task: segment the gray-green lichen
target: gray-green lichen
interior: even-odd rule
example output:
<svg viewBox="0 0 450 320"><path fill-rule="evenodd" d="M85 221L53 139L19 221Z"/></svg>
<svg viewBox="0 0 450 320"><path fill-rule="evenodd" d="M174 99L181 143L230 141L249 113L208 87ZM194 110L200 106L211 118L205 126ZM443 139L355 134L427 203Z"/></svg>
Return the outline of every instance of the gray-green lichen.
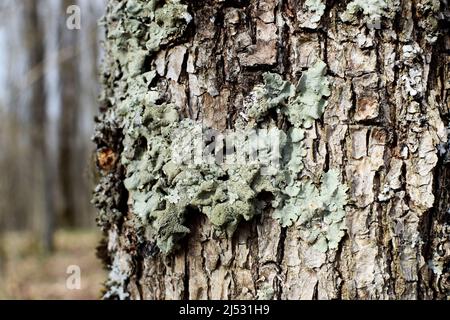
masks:
<svg viewBox="0 0 450 320"><path fill-rule="evenodd" d="M295 223L304 227L303 229L307 242L314 244L315 248L322 252L326 252L329 249L336 249L341 239L344 235L345 225L344 219L345 215L345 206L347 202L347 187L340 182L339 172L336 170L330 170L322 175L320 186L316 186L310 181L294 181L286 190L286 197L284 206L275 210L274 217L279 220L283 226L289 226Z"/></svg>
<svg viewBox="0 0 450 320"><path fill-rule="evenodd" d="M321 251L336 248L342 234L346 187L341 186L335 172L331 171L323 175L320 186L316 186L305 178L300 180L306 151L304 146L305 134L322 115L326 104L326 97L330 94L328 81L325 75L326 65L319 61L305 71L297 85L284 80L278 74L268 73L263 75L264 83L255 87L246 100L246 121L240 118L234 131L226 133L227 148L236 149L224 157L220 145L211 151L203 145L205 135L209 129L190 119L181 119L177 106L166 102L158 89L155 71L143 72L141 64L130 65L123 76L126 89L118 104L117 112L124 134L121 163L126 169L125 187L129 193L129 204L132 212L138 216L147 237L154 240L162 253L170 253L190 231L186 223L188 213L204 213L217 230L232 234L241 220L250 220L260 212L258 195L265 191L273 194L272 205L275 209L274 216L284 227L296 222L302 227L309 227L308 240ZM291 124L291 128L286 132L277 128L272 121L264 119L272 109L286 117ZM257 158L253 153L254 146L258 147Z"/></svg>
<svg viewBox="0 0 450 320"><path fill-rule="evenodd" d="M131 272L131 257L127 254L120 252L115 256L110 268L108 279L105 285L108 287L108 291L104 294L103 299L114 299L125 300L129 299L129 294L126 290L126 284L130 276Z"/></svg>
<svg viewBox="0 0 450 320"><path fill-rule="evenodd" d="M315 22L319 21L325 10L326 6L322 0L306 0L304 4L305 7L307 7L308 11L317 13L316 14L316 15L311 21Z"/></svg>
<svg viewBox="0 0 450 320"><path fill-rule="evenodd" d="M324 0L306 0L302 7L307 11L305 13L299 12L300 16L299 17L300 22L300 26L304 28L316 29L319 25L320 20L325 12L326 6Z"/></svg>
<svg viewBox="0 0 450 320"><path fill-rule="evenodd" d="M258 197L263 191L273 195L271 204L275 211L274 215L284 227L295 222L302 226L311 225L311 234L307 236L321 248L334 248L342 229L341 206L333 207L327 200L340 204L344 202L341 189L329 184L333 170L323 175L321 184L315 184L303 174L307 131L312 129L314 122L322 116L330 93L325 62L319 61L303 73L298 83L294 84L273 73L264 73L262 85L257 85L245 100L243 117L236 122L234 131L226 133L226 147L235 151L223 155L220 145L212 150L205 148L204 139L210 129L190 119L182 119L177 106L169 102L160 87L167 86L151 66L146 66L149 57L164 46L169 46L183 36L192 18L186 5L179 0L159 0L149 1L129 0L115 4L108 16L110 28L108 35L108 49L117 59L109 76L119 80L112 93L107 94L109 103L116 106L108 116L120 129L123 135L119 165L125 169L124 187L128 192L128 203L130 210L141 223L140 229L151 242L155 242L163 253L170 253L183 237L190 232L186 219L189 213L204 213L217 230L232 234L241 220L249 220L261 212L261 201ZM279 129L269 114L273 110L290 123L286 132ZM306 1L307 10L321 16L324 8L320 1ZM104 223L111 223L119 218L105 213ZM97 191L98 204L103 205L101 189ZM111 203L109 212L122 205ZM314 225L319 221L326 226L318 229ZM320 206L313 210L308 207L313 202ZM317 196L318 203L307 196ZM314 181L320 181L319 174Z"/></svg>
<svg viewBox="0 0 450 320"><path fill-rule="evenodd" d="M130 204L135 214L139 216L147 230L147 235L157 240L158 247L165 253L171 252L181 238L190 232L185 223L187 212L194 209L207 215L213 225L232 233L241 219L249 220L256 214L255 203L257 194L253 188L253 184L261 169L261 165L247 161L241 165L217 165L215 155L205 155L200 148L199 162L189 158L199 149L190 142L203 142L204 129L197 123L188 119L180 120L175 106L167 103L158 104L159 97L157 91L140 90L138 86L132 95L121 102L120 114L123 118L124 134L124 150L122 154L122 164L127 168L127 177L124 183L130 195ZM143 89L147 82L142 80ZM151 81L151 76L145 75Z"/></svg>
<svg viewBox="0 0 450 320"><path fill-rule="evenodd" d="M395 12L399 6L398 0L354 0L347 4L346 10L341 14L342 21L347 22L353 22L358 21L358 13L363 13L363 21L370 27L376 27L378 30L380 27L380 22L382 17L387 17L392 18Z"/></svg>
<svg viewBox="0 0 450 320"><path fill-rule="evenodd" d="M256 86L250 97L246 102L247 106L247 115L257 121L261 121L270 109L277 108L277 111L286 115L292 125L299 129L301 127L310 128L313 122L321 117L327 104L326 99L330 94L329 83L325 75L326 71L326 64L319 60L313 66L303 73L297 85L291 83L282 79L280 75L271 73L266 73L263 75L264 81L263 85Z"/></svg>
<svg viewBox="0 0 450 320"><path fill-rule="evenodd" d="M344 220L345 212L344 207L347 201L347 187L340 183L339 172L333 169L322 175L320 187L315 186L310 180L299 180L303 167L303 160L306 155L306 151L304 142L306 130L310 129L315 121L322 116L327 103L325 98L330 96L329 83L325 75L327 66L321 61L317 61L312 67L305 71L296 86L282 79L280 75L268 73L264 74L264 84L255 87L247 102L247 116L257 122L262 121L270 109L275 109L286 116L293 127L288 131L286 140L282 147L283 169L278 172L277 179L272 180L275 199L272 204L275 209L274 218L278 220L282 226L286 227L296 223L305 230L308 242L314 243L314 247L325 253L328 249L335 249L344 234L345 225Z"/></svg>
<svg viewBox="0 0 450 320"><path fill-rule="evenodd" d="M192 16L187 11L187 6L180 4L178 0L168 1L163 7L154 10L154 18L149 27L149 39L146 44L146 48L151 52L155 52L159 49L161 45L166 45L175 37L177 37L185 31L187 25L192 20Z"/></svg>
<svg viewBox="0 0 450 320"><path fill-rule="evenodd" d="M285 112L291 122L296 127L300 127L302 125L309 129L313 122L321 117L327 104L325 97L330 96L329 83L325 75L326 69L326 64L322 61L318 61L302 75L296 89L297 94L291 99Z"/></svg>
<svg viewBox="0 0 450 320"><path fill-rule="evenodd" d="M135 211L145 223L149 223L153 230L148 230L156 237L158 245L163 252L171 252L178 239L189 233L189 229L184 225L187 210L194 208L207 215L213 225L227 230L232 233L241 219L251 220L255 213L255 201L256 193L252 188L252 184L259 171L258 166L244 166L236 168L229 168L213 164L188 164L184 165L173 161L167 153L170 148L170 140L165 137L154 136L149 139L156 141L161 138L156 147L149 145L140 159L132 161L128 165L130 175L125 184L132 197ZM180 122L187 125L189 120Z"/></svg>
<svg viewBox="0 0 450 320"><path fill-rule="evenodd" d="M257 299L260 300L271 300L274 298L275 292L272 285L266 283L258 290L257 295Z"/></svg>
<svg viewBox="0 0 450 320"><path fill-rule="evenodd" d="M111 49L113 55L119 59L121 65L126 67L128 76L133 76L138 74L145 61L146 57L156 52L163 46L165 46L179 38L183 35L192 18L187 9L187 5L183 4L180 0L152 0L148 1L140 0L127 0L129 1L119 3L112 11L109 16L114 22L115 28L109 31L107 35L108 41L112 44Z"/></svg>

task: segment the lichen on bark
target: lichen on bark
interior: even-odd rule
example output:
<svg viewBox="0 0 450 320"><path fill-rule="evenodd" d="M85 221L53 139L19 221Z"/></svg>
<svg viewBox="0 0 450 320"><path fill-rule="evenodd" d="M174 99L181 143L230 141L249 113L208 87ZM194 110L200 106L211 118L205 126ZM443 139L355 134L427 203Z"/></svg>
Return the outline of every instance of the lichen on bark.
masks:
<svg viewBox="0 0 450 320"><path fill-rule="evenodd" d="M285 226L287 219L292 220L292 203L285 199L290 194L280 191L286 186L279 182L287 178L292 189L302 168L301 157L304 152L300 128L310 128L313 122L322 116L326 103L325 99L330 93L325 75L326 65L320 60L304 72L297 85L282 80L279 74L265 73L264 84L256 86L246 101L252 100L246 114L256 122L245 123L244 119L233 135L250 135L244 130L255 130L256 136L264 121L263 117L271 108L285 114L295 129L289 131L288 136L268 123L275 135L266 137L280 140L277 146L280 150L271 150L281 155L282 149L289 160L285 164L288 170L276 173L277 168L272 168L272 175L262 176L263 166L258 161L251 163L250 154L244 155L243 163L236 165L217 164L215 159L221 150L212 150L214 155L205 157L203 141L206 128L200 122L181 118L180 106L166 102L156 84L158 76L157 69L145 70L145 60L162 47L182 36L192 18L186 7L178 1L158 2L127 1L124 11L120 6L113 9L120 21L109 36L113 44L112 53L121 57L120 63L124 66L122 80L124 92L117 91L117 117L124 134L121 162L126 173L124 185L129 194L129 209L139 217L146 235L150 241L155 241L162 252L166 254L177 248L180 240L191 231L186 225L187 213L194 209L206 215L214 226L231 236L241 219L250 220L257 214L257 197L263 191L272 193L275 198L274 204L277 208L276 215ZM200 162L186 163L175 160L182 148L189 158L197 152L200 147ZM239 142L248 144L247 151L258 146L252 146L253 141L241 137ZM139 26L145 21L149 26L144 34ZM299 197L294 203L308 200ZM200 142L200 146L191 145L192 139L195 143ZM290 218L282 218L283 211ZM295 211L303 211L301 206Z"/></svg>
<svg viewBox="0 0 450 320"><path fill-rule="evenodd" d="M308 129L323 113L326 102L323 98L330 94L325 74L325 63L318 61L302 75L297 86L281 79L280 75L268 73L264 75L264 84L256 86L246 101L252 101L247 107L247 114L227 140L227 149L243 149L241 162L229 164L217 160L223 151L218 145L210 151L213 155L206 155L204 137L206 128L199 122L181 118L175 105L157 102L163 100L156 87L150 87L156 75L155 70L136 76L128 88L129 95L119 103L118 113L124 132L122 163L126 171L125 187L130 195L129 204L131 209L140 219L148 237L155 241L163 253L168 254L178 247L179 241L191 231L186 224L188 212L194 209L206 215L214 226L231 236L241 220L251 220L258 212L257 196L262 192L270 192L275 199L272 205L277 208L274 215L284 227L294 220L293 213L297 217L309 216L300 224L308 223L317 213L330 211L331 201L336 201L340 207L345 200L340 189L325 185L321 194L309 183L304 186L313 193L304 198L293 191L289 192L281 191L303 188L298 185L297 177L301 174L302 164L304 128ZM287 133L272 126L265 136L258 127L264 124L264 117L271 108L285 114L294 127ZM328 222L330 232L323 238L317 237L321 232L314 231L315 236L322 249L326 251L328 239L334 249L339 239L333 233L334 223L343 223L340 208L336 219L331 215L323 220ZM260 159L251 157L252 148L262 154L261 150L273 152L277 163L283 155L282 168L276 168L269 163L262 163ZM323 199L319 209L307 208L310 197ZM333 176L331 171L323 177L325 182L331 180L326 177ZM227 160L235 155L234 151L225 155ZM335 199L327 194L335 193L341 198ZM270 146L270 140L279 142L274 146ZM252 140L251 133L256 135L257 140ZM262 174L269 169L271 174ZM254 120L246 123L245 118Z"/></svg>
<svg viewBox="0 0 450 320"><path fill-rule="evenodd" d="M342 2L278 0L222 1L142 1L110 0L104 21L107 28L106 61L102 79L105 89L96 137L102 177L94 199L100 209L98 221L107 234L111 273L107 288L107 298L188 299L336 299L417 299L448 298L448 194L445 187L448 176L448 80L448 40L442 18L447 6L434 0ZM265 166L255 163L238 169L225 161L222 153L209 153L207 165L195 164L196 146L182 138L188 135L206 137L223 151L234 143L247 145L249 131L262 134L267 142L279 137L279 167ZM155 21L156 9L174 16L156 24L168 27L168 33L149 27ZM192 159L183 153L173 156L173 147L180 146L195 153ZM230 159L242 157L231 147ZM267 158L274 154L267 145Z"/></svg>

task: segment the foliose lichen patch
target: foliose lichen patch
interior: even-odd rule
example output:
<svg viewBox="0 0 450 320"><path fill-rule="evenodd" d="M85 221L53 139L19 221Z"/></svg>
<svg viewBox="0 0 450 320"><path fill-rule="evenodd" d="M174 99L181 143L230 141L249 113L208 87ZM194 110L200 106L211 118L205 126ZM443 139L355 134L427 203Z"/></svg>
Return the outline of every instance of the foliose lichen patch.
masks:
<svg viewBox="0 0 450 320"><path fill-rule="evenodd" d="M165 253L171 252L179 240L190 231L185 225L186 216L189 210L195 209L207 215L213 225L232 233L241 219L249 220L256 214L255 205L257 193L254 189L254 183L262 168L259 163L246 161L241 165L217 164L216 154L204 154L204 150L200 149L199 161L191 161L190 157L198 151L198 147L191 142L203 142L204 131L201 125L189 119L181 119L175 105L158 102L162 100L156 88L148 90L148 84L152 82L155 72L136 77L130 95L120 103L118 115L121 116L124 135L124 144L121 162L126 167L126 177L124 184L130 195L130 205L134 213L138 215L148 235L155 238L160 249Z"/></svg>
<svg viewBox="0 0 450 320"><path fill-rule="evenodd" d="M271 195L269 202L273 209L273 215L285 228L294 224L303 231L306 239L322 252L336 248L343 234L347 187L342 184L337 170L330 170L312 179L303 174L306 153L305 140L308 132L314 129L315 122L322 117L330 92L325 63L319 60L303 73L298 83L294 84L273 73L264 73L262 84L256 86L244 101L244 111L231 132L214 132L214 148L209 142L211 129L198 122L181 116L180 106L170 102L162 89L165 81L147 61L156 52L181 38L192 18L185 4L178 0L150 1L129 0L118 5L109 16L115 21L115 29L108 34L114 56L118 57L115 76L121 79L109 99L116 105L115 112L111 117L117 122L123 135L120 164L125 170L124 185L129 194L128 203L131 213L138 217L144 234L165 254L172 252L190 231L187 220L189 214L204 213L217 231L232 235L241 220L250 220L260 213L263 200L259 199L263 193ZM287 125L282 131L272 117L273 111L286 119ZM320 13L321 4L309 1L314 10Z"/></svg>
<svg viewBox="0 0 450 320"><path fill-rule="evenodd" d="M297 14L298 18L300 22L300 26L305 28L316 29L319 25L321 19L324 13L326 8L325 1L321 0L306 0L303 5L303 10L299 10Z"/></svg>
<svg viewBox="0 0 450 320"><path fill-rule="evenodd" d="M287 133L287 137L282 150L282 169L278 173L278 179L272 180L279 182L274 184L272 190L276 199L271 203L275 209L273 215L284 228L296 224L305 231L305 236L308 242L314 243L314 247L323 252L336 248L344 233L345 226L344 222L347 187L340 183L339 171L331 170L323 174L320 185L316 186L310 179L301 179L303 166L303 159L307 154L304 146L305 132L313 126L314 121L322 116L327 103L326 98L330 94L328 81L325 75L326 65L321 61L317 61L312 67L305 71L296 86L287 81L282 80L281 75L268 73L264 74L264 84L257 86L251 95L250 102L247 107L248 115L256 121L263 121L264 117L270 109L275 108L277 112L282 113L287 117L292 126Z"/></svg>
<svg viewBox="0 0 450 320"><path fill-rule="evenodd" d="M149 236L154 237L160 250L165 253L171 252L177 244L190 230L185 224L188 212L194 209L205 214L216 228L232 234L241 220L251 220L258 212L258 195L265 191L273 194L274 217L285 227L297 223L308 231L308 241L315 243L318 250L325 251L329 248L335 248L342 236L346 188L339 184L338 172L332 170L324 174L319 188L310 181L299 180L303 166L302 160L306 155L303 142L306 130L323 114L329 90L325 74L325 64L321 60L305 72L296 86L282 79L280 75L268 73L264 74L264 84L257 86L249 96L246 106L248 123L238 121L236 130L226 138L248 151L252 149L252 140L246 132L253 129L258 135L258 125L264 122L269 110L274 109L287 117L292 126L286 133L272 125L270 129L264 131L266 135L259 143L267 143L263 150L271 150L270 141L278 139L280 154L274 159L279 161L280 167L274 167L257 159L252 160L250 151L240 155L234 152L226 156L233 157L243 156L243 162L217 162L220 151L214 150L212 154L205 154L203 146L194 143L203 141L204 127L190 119L181 119L175 105L161 102L157 89L147 89L155 75L154 71L135 78L132 95L122 101L119 111L124 129L124 149L121 160L127 171L124 184L130 195L130 204L135 214L139 216ZM193 159L197 153L200 161Z"/></svg>
<svg viewBox="0 0 450 320"><path fill-rule="evenodd" d="M393 18L395 14L399 7L399 0L353 0L347 4L346 10L341 14L342 21L347 22L355 22L359 20L358 13L363 13L363 20L369 27L373 27L380 28L379 24L380 24L382 17Z"/></svg>

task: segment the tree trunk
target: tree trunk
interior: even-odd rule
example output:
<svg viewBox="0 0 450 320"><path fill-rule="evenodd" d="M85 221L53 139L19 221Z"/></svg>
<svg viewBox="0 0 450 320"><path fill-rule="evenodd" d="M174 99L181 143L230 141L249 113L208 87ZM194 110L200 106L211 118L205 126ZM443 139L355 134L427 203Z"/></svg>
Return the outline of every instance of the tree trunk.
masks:
<svg viewBox="0 0 450 320"><path fill-rule="evenodd" d="M107 236L98 252L111 269L104 298L161 299L440 299L449 298L448 181L448 60L449 41L444 21L448 13L447 2L434 0L363 1L287 0L129 1L110 0L104 20L107 36L103 80L104 88L95 138L101 179L93 199L99 210L98 222ZM244 131L270 129L279 139L281 156L275 173L271 165L242 163L235 167L220 162L222 135ZM214 164L176 162L174 151L189 148L196 126L200 125L203 145L216 156ZM235 154L241 145L235 142L225 157ZM222 149L230 149L227 139Z"/></svg>
<svg viewBox="0 0 450 320"><path fill-rule="evenodd" d="M62 224L69 227L75 227L79 219L78 215L82 215L76 197L77 193L83 173L78 167L80 160L78 147L76 139L78 135L78 114L80 111L79 86L80 88L79 78L78 59L79 55L78 38L78 30L67 30L66 23L67 16L66 11L69 6L73 4L73 1L65 0L61 6L61 16L64 18L60 20L60 52L66 52L69 58L62 59L60 66L61 90L61 120L59 123L59 147L58 151L59 175L59 183L61 191L61 198L62 202L61 215Z"/></svg>
<svg viewBox="0 0 450 320"><path fill-rule="evenodd" d="M34 202L33 213L39 231L43 249L46 253L53 250L54 216L55 218L53 199L51 163L47 138L47 110L46 105L47 99L46 95L44 71L45 55L45 48L43 38L44 31L43 24L39 14L39 4L34 1L27 1L25 7L25 14L27 42L27 47L29 54L29 60L28 62L30 69L27 80L30 86L30 119L31 127L30 136L31 146L30 161L33 168L33 174L32 181Z"/></svg>

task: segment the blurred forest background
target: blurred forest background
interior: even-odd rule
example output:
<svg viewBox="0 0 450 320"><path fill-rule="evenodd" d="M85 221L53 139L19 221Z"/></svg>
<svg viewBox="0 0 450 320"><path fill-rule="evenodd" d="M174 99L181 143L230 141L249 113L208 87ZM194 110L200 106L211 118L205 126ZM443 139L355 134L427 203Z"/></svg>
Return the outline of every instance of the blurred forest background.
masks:
<svg viewBox="0 0 450 320"><path fill-rule="evenodd" d="M100 264L95 257L95 247L99 237L95 224L95 213L90 201L94 177L92 154L93 146L90 140L93 130L93 121L97 108L97 98L99 91L98 70L101 59L101 39L103 32L97 23L105 8L105 0L0 0L0 244L0 298L98 298L103 274ZM82 291L68 292L65 287L67 265L80 265L82 272ZM68 18L67 7L78 4L81 14L81 29L69 30L65 24Z"/></svg>

